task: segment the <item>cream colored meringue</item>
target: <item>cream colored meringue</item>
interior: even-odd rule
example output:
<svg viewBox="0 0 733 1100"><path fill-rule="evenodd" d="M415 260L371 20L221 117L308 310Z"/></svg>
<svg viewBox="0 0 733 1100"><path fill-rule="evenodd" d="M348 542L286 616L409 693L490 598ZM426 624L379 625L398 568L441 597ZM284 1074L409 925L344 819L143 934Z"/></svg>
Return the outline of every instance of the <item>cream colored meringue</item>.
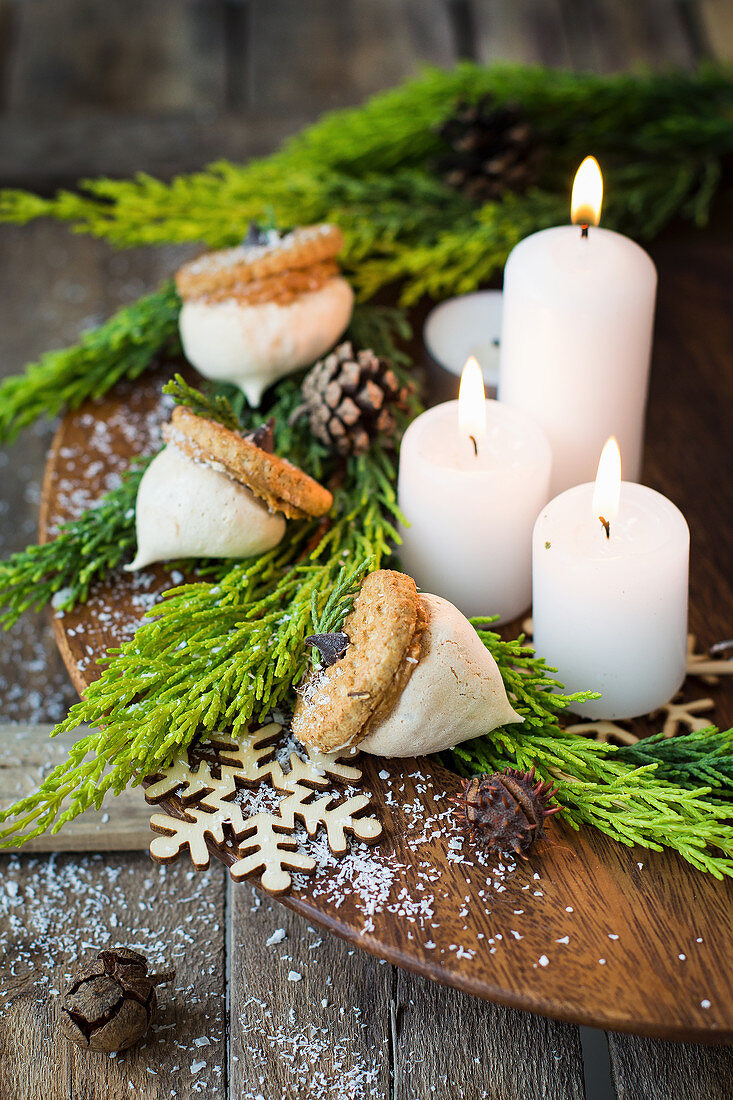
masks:
<svg viewBox="0 0 733 1100"><path fill-rule="evenodd" d="M359 750L385 757L410 757L440 752L466 740L488 733L502 725L524 721L510 705L497 664L470 623L456 607L441 597L421 593L420 599L427 613L428 623L422 638L422 654L394 708L358 745Z"/></svg>
<svg viewBox="0 0 733 1100"><path fill-rule="evenodd" d="M184 301L179 321L181 339L186 358L204 377L231 382L240 387L251 406L258 407L265 389L279 378L312 363L332 347L349 325L353 304L353 291L345 279L336 275L318 289L298 296L287 305L271 302L249 305L232 298L217 302L195 299Z"/></svg>
<svg viewBox="0 0 733 1100"><path fill-rule="evenodd" d="M137 554L133 562L124 568L131 572L154 562L191 557L244 558L261 553L277 545L285 532L286 520L281 513L273 513L243 485L211 466L196 462L174 446L168 444L153 460L143 475L138 491L136 509Z"/></svg>

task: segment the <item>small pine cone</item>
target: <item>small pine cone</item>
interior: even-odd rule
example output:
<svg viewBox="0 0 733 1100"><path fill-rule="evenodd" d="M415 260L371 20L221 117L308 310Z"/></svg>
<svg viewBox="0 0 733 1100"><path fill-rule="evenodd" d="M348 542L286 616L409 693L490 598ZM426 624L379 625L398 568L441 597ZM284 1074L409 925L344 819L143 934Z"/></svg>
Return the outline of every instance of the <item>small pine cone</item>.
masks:
<svg viewBox="0 0 733 1100"><path fill-rule="evenodd" d="M467 828L471 839L477 836L492 850L502 853L514 853L525 859L524 852L538 839L544 836L544 819L562 809L557 805L549 807L549 800L557 793L551 782L536 781L534 766L528 773L510 769L503 773L483 774L463 781L463 791L458 797L449 799L455 806L460 823Z"/></svg>
<svg viewBox="0 0 733 1100"><path fill-rule="evenodd" d="M112 1052L127 1049L143 1037L149 1029L157 1004L155 985L173 979L173 972L159 975L149 975L146 958L134 951L125 947L98 952L93 962L84 966L75 974L64 993L59 1013L59 1029L65 1038L86 1050Z"/></svg>
<svg viewBox="0 0 733 1100"><path fill-rule="evenodd" d="M373 439L383 435L388 438L397 430L396 412L405 408L408 390L402 386L388 359L379 357L369 348L355 353L350 342L345 342L313 367L304 380L302 386L303 404L293 413L292 422L307 414L312 433L317 439L341 455L366 453Z"/></svg>
<svg viewBox="0 0 733 1100"><path fill-rule="evenodd" d="M505 191L520 193L537 181L544 151L537 145L530 122L517 104L496 105L489 95L473 104L463 101L457 104L454 115L442 124L438 132L446 144L446 151L434 166L449 186L462 192L471 202L482 203L500 198Z"/></svg>

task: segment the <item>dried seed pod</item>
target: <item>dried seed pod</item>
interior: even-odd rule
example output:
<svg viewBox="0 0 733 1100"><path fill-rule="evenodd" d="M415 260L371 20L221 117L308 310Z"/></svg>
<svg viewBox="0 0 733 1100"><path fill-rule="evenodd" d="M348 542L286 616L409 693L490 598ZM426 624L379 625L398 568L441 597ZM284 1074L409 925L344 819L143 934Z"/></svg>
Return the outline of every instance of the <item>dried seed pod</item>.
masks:
<svg viewBox="0 0 733 1100"><path fill-rule="evenodd" d="M64 993L59 1016L60 1031L65 1038L84 1049L109 1052L127 1049L143 1037L149 1029L157 1004L155 986L174 978L174 971L158 975L149 975L147 960L137 952L124 947L99 952L91 963L85 965L75 974Z"/></svg>
<svg viewBox="0 0 733 1100"><path fill-rule="evenodd" d="M458 797L449 799L456 807L459 820L469 831L470 840L478 836L489 848L502 853L514 853L525 859L524 854L538 838L544 837L544 819L562 809L559 805L549 807L549 801L557 792L552 783L535 780L535 770L533 766L529 772L509 769L504 773L483 774L463 781L463 791Z"/></svg>

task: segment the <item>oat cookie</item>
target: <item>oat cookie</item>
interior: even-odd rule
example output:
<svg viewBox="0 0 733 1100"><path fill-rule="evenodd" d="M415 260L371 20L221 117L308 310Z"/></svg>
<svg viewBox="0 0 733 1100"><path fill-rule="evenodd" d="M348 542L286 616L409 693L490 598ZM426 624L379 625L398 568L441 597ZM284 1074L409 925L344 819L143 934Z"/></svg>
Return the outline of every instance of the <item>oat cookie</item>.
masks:
<svg viewBox="0 0 733 1100"><path fill-rule="evenodd" d="M268 453L252 442L219 424L196 415L187 408L179 406L174 409L170 424L164 426L163 432L166 443L170 443L197 461L211 465L243 484L256 496L265 502L270 510L280 512L289 518L320 517L330 509L333 499L331 493L301 470L277 455Z"/></svg>
<svg viewBox="0 0 733 1100"><path fill-rule="evenodd" d="M176 274L176 284L180 295L186 301L204 298L214 302L229 297L260 302L315 289L339 272L334 259L343 245L343 235L337 226L326 224L298 228L273 243L251 246L245 245L206 254L184 265Z"/></svg>
<svg viewBox="0 0 733 1100"><path fill-rule="evenodd" d="M300 740L327 752L359 743L391 711L404 689L421 656L421 639L427 621L413 579L403 574L389 570L380 570L367 575L343 629L351 641L343 658L314 676L306 685L297 702L292 730Z"/></svg>

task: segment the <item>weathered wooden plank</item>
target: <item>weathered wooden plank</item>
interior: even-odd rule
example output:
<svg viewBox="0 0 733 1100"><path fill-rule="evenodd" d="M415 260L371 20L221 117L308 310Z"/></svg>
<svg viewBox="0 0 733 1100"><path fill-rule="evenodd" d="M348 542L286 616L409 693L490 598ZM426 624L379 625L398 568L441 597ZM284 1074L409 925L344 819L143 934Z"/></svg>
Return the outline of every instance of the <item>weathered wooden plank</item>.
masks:
<svg viewBox="0 0 733 1100"><path fill-rule="evenodd" d="M392 1003L392 1021L394 1052L394 1100L452 1100L459 1095L465 1100L480 1100L487 1097L514 1100L541 1097L545 1100L584 1100L583 1069L578 1028L525 1013L506 1009L442 987L404 971L397 970Z"/></svg>
<svg viewBox="0 0 733 1100"><path fill-rule="evenodd" d="M328 0L310 0L307 19L302 19L302 0L270 0L251 5L250 39L252 43L250 103L268 108L298 109L303 102L321 110L359 102L368 95L392 85L414 73L423 61L449 66L456 57L447 6L439 0L342 0L337 5Z"/></svg>
<svg viewBox="0 0 733 1100"><path fill-rule="evenodd" d="M226 1040L224 922L225 898L223 872L218 866L199 876L185 866L158 869L140 854L96 856L1 857L0 920L0 1097L16 1100L126 1100L131 1095L157 1100L171 1097L222 1100L226 1097ZM71 968L99 948L124 944L143 952L158 970L173 964L177 972L174 983L160 988L158 1020L149 1036L137 1047L117 1057L82 1052L57 1035L54 1021L59 997Z"/></svg>
<svg viewBox="0 0 733 1100"><path fill-rule="evenodd" d="M165 179L182 172L193 171L222 158L240 162L272 152L283 140L314 120L318 113L317 109L301 104L288 113L259 110L240 115L183 114L174 116L116 114L113 118L102 113L66 116L57 120L16 115L0 117L0 183L4 186L27 186L43 192L60 185L74 185L79 179L103 175L115 177L132 175L140 170Z"/></svg>
<svg viewBox="0 0 733 1100"><path fill-rule="evenodd" d="M509 0L499 3L494 0L471 0L471 8L476 36L476 53L478 60L487 64L500 60L543 64L555 67L571 67L571 57L561 0Z"/></svg>
<svg viewBox="0 0 733 1100"><path fill-rule="evenodd" d="M706 42L712 54L717 60L729 62L733 61L733 6L729 0L698 0L696 10Z"/></svg>
<svg viewBox="0 0 733 1100"><path fill-rule="evenodd" d="M562 0L573 67L601 72L610 72L642 67L667 68L672 66L691 68L695 65L696 48L678 4L671 0L647 0L643 3L633 0Z"/></svg>
<svg viewBox="0 0 733 1100"><path fill-rule="evenodd" d="M618 1100L728 1100L733 1094L733 1047L727 1046L708 1047L692 1044L677 1044L631 1036L609 1033L608 1038L612 1069Z"/></svg>
<svg viewBox="0 0 733 1100"><path fill-rule="evenodd" d="M223 4L198 0L157 0L153 5L143 0L129 0L123 5L98 3L94 0L36 0L11 6L13 50L9 58L7 103L9 110L45 115L96 109L139 111L213 110L223 107L225 88Z"/></svg>
<svg viewBox="0 0 733 1100"><path fill-rule="evenodd" d="M100 810L91 809L68 823L56 834L45 833L24 845L24 851L41 852L83 851L89 852L147 850L152 835L149 828L150 807L146 804L142 787L125 789L118 797L109 796ZM0 809L33 792L52 768L66 759L73 743L87 731L83 728L54 738L49 737L52 725L0 725Z"/></svg>
<svg viewBox="0 0 733 1100"><path fill-rule="evenodd" d="M314 928L246 884L231 887L231 932L230 1024L231 1044L230 1085L231 1097L274 1100L306 1097L323 1100L387 1098L390 1094L389 1000L392 969Z"/></svg>

